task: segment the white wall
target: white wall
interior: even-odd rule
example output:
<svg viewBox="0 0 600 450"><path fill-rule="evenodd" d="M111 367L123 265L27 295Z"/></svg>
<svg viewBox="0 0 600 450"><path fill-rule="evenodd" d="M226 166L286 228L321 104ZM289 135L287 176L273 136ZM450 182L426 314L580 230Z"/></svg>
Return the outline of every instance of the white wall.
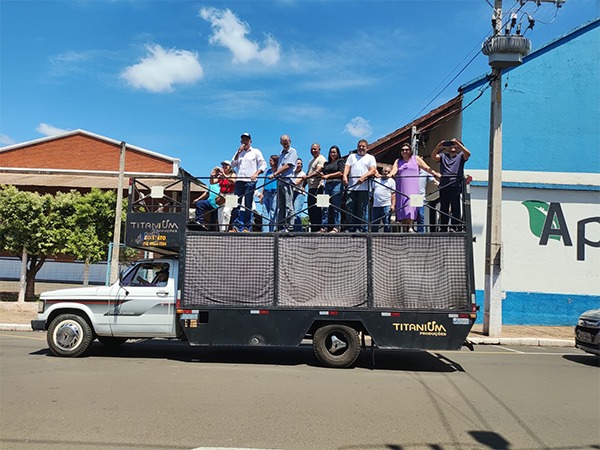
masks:
<svg viewBox="0 0 600 450"><path fill-rule="evenodd" d="M504 188L503 189L502 219L503 253L502 291L593 295L600 296L600 248L585 246L585 260L581 261L577 260L577 222L588 217L600 217L600 193L595 191L523 188ZM547 245L540 245L540 238L534 235L530 229L530 213L522 202L528 200L537 200L549 203L554 202L560 204L573 246L565 246L563 240L549 239ZM487 188L483 186L471 186L473 225L474 235L477 241L474 245L475 258L476 288L481 291L484 287L485 257L485 231L487 196ZM595 242L600 242L600 223L589 223L586 228L586 239Z"/></svg>

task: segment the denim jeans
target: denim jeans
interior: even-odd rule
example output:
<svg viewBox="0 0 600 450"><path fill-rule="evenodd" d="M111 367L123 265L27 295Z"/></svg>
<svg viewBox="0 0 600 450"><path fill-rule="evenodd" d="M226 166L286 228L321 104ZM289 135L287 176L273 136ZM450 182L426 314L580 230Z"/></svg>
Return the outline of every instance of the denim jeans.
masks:
<svg viewBox="0 0 600 450"><path fill-rule="evenodd" d="M262 206L263 204L263 226L262 228L263 232L271 232L275 231L276 216L277 210L277 190L265 190L263 193Z"/></svg>
<svg viewBox="0 0 600 450"><path fill-rule="evenodd" d="M454 182L444 186L440 186L440 212L441 210L440 222L441 226L439 231L449 231L448 223L450 222L453 227L449 228L458 231L461 218L461 192L462 190L460 182Z"/></svg>
<svg viewBox="0 0 600 450"><path fill-rule="evenodd" d="M374 207L372 208L371 227L371 232L378 232L381 221L384 226L384 232L388 233L391 231L390 222L390 213L391 205L386 205L388 206Z"/></svg>
<svg viewBox="0 0 600 450"><path fill-rule="evenodd" d="M418 226L417 228L417 232L421 233L425 232L425 226L424 228L425 220L425 206L422 206L418 208L417 220L416 221Z"/></svg>
<svg viewBox="0 0 600 450"><path fill-rule="evenodd" d="M368 207L369 199L369 191L365 190L354 190L348 192L346 204L346 210L349 212L347 221L349 225L348 228L349 231L357 231L366 232L367 230Z"/></svg>
<svg viewBox="0 0 600 450"><path fill-rule="evenodd" d="M287 178L278 179L277 188L277 229L280 230L284 229L292 232L292 218L294 214L293 189Z"/></svg>
<svg viewBox="0 0 600 450"><path fill-rule="evenodd" d="M238 204L241 205L243 200L243 207L239 206L233 211L233 227L238 231L248 230L249 232L252 228L253 222L253 215L252 208L254 191L256 186L256 182L236 181L234 185L234 193L238 198Z"/></svg>
<svg viewBox="0 0 600 450"><path fill-rule="evenodd" d="M322 209L322 222L323 228L328 228L329 222L331 219L331 226L339 228L341 223L341 210L340 210L342 199L342 190L341 192L342 185L341 181L327 181L324 188L324 193L329 196L330 207Z"/></svg>
<svg viewBox="0 0 600 450"><path fill-rule="evenodd" d="M295 212L294 221L294 231L299 232L303 231L301 213L304 209L304 205L306 200L306 195L302 193L296 192L294 194L294 214Z"/></svg>
<svg viewBox="0 0 600 450"><path fill-rule="evenodd" d="M318 195L323 193L323 187L316 188L312 188L308 190L307 204L308 208L308 213L310 225L310 232L317 232L320 230L322 222L322 215L324 209L316 206L317 196Z"/></svg>
<svg viewBox="0 0 600 450"><path fill-rule="evenodd" d="M207 200L200 200L195 203L195 219L198 224L205 224L204 215L210 211L215 209L213 205Z"/></svg>

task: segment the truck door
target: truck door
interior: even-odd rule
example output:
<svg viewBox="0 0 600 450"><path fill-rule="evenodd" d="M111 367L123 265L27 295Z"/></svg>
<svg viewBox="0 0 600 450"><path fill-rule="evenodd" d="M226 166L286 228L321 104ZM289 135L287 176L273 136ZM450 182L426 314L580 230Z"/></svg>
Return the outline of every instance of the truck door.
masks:
<svg viewBox="0 0 600 450"><path fill-rule="evenodd" d="M122 287L115 296L111 297L111 302L109 306L109 322L113 336L126 337L175 337L175 291L176 267L172 262L142 262L131 268L125 275L121 282Z"/></svg>

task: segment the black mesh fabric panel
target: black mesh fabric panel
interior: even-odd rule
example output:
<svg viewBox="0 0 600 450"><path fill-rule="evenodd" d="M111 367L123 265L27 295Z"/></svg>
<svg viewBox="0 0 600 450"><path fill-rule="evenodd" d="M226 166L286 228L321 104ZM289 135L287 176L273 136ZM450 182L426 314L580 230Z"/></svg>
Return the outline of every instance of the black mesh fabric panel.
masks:
<svg viewBox="0 0 600 450"><path fill-rule="evenodd" d="M182 302L184 307L217 306L235 306L352 308L363 307L402 309L467 309L470 304L468 289L464 235L412 235L389 233L351 235L303 234L280 235L252 233L222 235L207 233L187 236L184 283ZM371 246L371 267L368 266L369 242ZM372 296L367 290L372 285Z"/></svg>
<svg viewBox="0 0 600 450"><path fill-rule="evenodd" d="M372 238L373 270L373 306L377 308L421 309L454 309L467 308L470 301L467 286L467 273L464 237L459 235L433 236L421 235L413 236L391 235L378 235Z"/></svg>
<svg viewBox="0 0 600 450"><path fill-rule="evenodd" d="M187 235L184 282L183 305L187 307L209 305L259 305L269 306L273 304L274 296L274 259L275 237L271 235L254 234L234 235Z"/></svg>
<svg viewBox="0 0 600 450"><path fill-rule="evenodd" d="M367 304L367 239L363 236L330 236L321 234L315 235L282 236L279 241L279 295L278 306L341 307L355 307Z"/></svg>

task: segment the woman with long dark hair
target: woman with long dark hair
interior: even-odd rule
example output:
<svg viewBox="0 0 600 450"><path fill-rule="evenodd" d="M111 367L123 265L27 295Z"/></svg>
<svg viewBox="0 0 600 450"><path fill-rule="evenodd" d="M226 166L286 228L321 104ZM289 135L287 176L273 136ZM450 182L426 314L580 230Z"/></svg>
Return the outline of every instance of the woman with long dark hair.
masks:
<svg viewBox="0 0 600 450"><path fill-rule="evenodd" d="M330 206L327 208L323 208L321 232L327 232L332 224L331 232L340 232L341 216L342 188L342 177L344 169L344 162L341 157L339 148L335 145L330 147L327 161L321 170L321 177L324 181L324 193L329 196L329 200Z"/></svg>

